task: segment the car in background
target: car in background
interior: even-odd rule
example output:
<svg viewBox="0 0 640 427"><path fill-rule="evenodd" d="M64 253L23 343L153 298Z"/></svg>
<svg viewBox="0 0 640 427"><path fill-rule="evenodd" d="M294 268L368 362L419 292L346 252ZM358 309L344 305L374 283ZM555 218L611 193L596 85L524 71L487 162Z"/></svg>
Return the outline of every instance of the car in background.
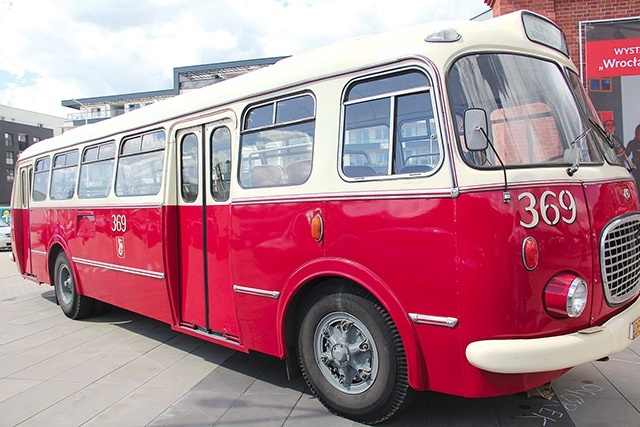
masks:
<svg viewBox="0 0 640 427"><path fill-rule="evenodd" d="M11 247L10 225L4 220L0 217L0 250L9 249L10 251Z"/></svg>

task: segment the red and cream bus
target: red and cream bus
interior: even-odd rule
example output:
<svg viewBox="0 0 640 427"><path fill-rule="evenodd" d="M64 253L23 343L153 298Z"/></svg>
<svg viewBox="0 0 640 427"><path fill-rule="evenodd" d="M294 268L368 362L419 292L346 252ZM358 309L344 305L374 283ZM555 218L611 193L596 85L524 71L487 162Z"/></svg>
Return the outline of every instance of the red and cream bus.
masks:
<svg viewBox="0 0 640 427"><path fill-rule="evenodd" d="M407 405L416 391L428 390L469 397L486 397L520 392L547 383L576 365L599 359L628 347L640 332L640 204L634 180L618 158L583 90L560 29L544 17L522 11L484 22L453 22L418 26L375 36L359 38L281 60L273 66L167 100L113 119L80 128L28 147L17 162L12 205L13 255L24 278L53 286L62 312L75 319L90 315L101 301L168 323L175 330L244 352L257 351L285 359L292 374L298 367L314 394L334 413L365 423L380 423Z"/></svg>

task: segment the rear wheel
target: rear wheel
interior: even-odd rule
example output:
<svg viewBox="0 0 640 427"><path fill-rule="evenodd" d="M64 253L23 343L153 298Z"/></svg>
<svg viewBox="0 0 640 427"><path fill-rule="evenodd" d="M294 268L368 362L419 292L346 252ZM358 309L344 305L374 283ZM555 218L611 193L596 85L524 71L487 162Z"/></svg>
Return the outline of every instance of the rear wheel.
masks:
<svg viewBox="0 0 640 427"><path fill-rule="evenodd" d="M301 369L309 387L322 403L333 413L362 423L375 424L384 421L408 405L415 393L408 385L405 354L398 331L386 310L368 294L351 284L342 283L337 286L323 289L311 295L303 306L298 324L298 355Z"/></svg>
<svg viewBox="0 0 640 427"><path fill-rule="evenodd" d="M72 319L80 319L86 317L92 312L93 300L78 293L73 274L67 257L65 253L61 252L57 257L54 269L54 285L56 297L60 307L66 316Z"/></svg>

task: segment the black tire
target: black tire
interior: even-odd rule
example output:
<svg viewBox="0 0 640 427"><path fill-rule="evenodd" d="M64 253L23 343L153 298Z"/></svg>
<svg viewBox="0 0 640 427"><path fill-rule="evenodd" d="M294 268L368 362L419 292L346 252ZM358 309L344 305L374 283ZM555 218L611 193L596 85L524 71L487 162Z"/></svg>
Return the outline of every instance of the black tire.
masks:
<svg viewBox="0 0 640 427"><path fill-rule="evenodd" d="M384 308L367 293L349 282L337 281L331 285L322 285L322 289L311 294L302 306L298 322L297 349L300 366L308 386L322 404L335 414L364 424L376 424L386 420L409 405L417 393L408 385L405 353L400 336L391 318Z"/></svg>
<svg viewBox="0 0 640 427"><path fill-rule="evenodd" d="M65 253L61 252L56 259L54 270L54 287L57 301L60 307L66 316L72 319L81 319L91 314L93 306L93 300L78 293L73 273L67 257Z"/></svg>

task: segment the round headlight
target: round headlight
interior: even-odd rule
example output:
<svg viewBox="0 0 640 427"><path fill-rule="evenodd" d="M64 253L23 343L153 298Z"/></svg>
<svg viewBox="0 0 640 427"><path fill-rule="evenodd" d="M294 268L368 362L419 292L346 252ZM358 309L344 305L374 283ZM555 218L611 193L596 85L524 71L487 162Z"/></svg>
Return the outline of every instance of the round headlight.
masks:
<svg viewBox="0 0 640 427"><path fill-rule="evenodd" d="M581 278L571 274L564 273L556 276L550 280L545 289L544 294L545 307L550 314L555 317L579 317L586 308L588 296L588 287L586 282Z"/></svg>
<svg viewBox="0 0 640 427"><path fill-rule="evenodd" d="M572 281L567 294L566 307L566 312L569 317L579 317L586 307L588 291L586 283L583 279L577 278Z"/></svg>

